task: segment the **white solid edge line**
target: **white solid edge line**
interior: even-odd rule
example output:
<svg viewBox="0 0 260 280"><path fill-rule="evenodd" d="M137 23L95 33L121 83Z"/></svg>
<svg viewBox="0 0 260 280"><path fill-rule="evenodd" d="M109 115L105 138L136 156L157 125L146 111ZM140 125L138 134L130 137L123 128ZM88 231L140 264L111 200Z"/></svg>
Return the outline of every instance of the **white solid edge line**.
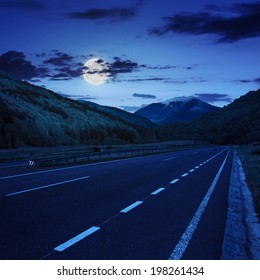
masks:
<svg viewBox="0 0 260 280"><path fill-rule="evenodd" d="M151 195L155 195L159 193L164 190L166 189L164 188L158 188L157 190L151 193Z"/></svg>
<svg viewBox="0 0 260 280"><path fill-rule="evenodd" d="M92 227L85 231L72 238L71 239L56 247L53 249L56 251L62 252L63 251L69 247L80 241L86 237L90 235L100 229L100 227L92 226Z"/></svg>
<svg viewBox="0 0 260 280"><path fill-rule="evenodd" d="M199 207L193 217L185 231L181 237L178 243L169 258L171 260L180 260L182 257L185 251L200 220L202 215L203 214L208 203L212 193L214 190L220 176L225 164L230 151L231 150L229 150L223 162L214 179L211 185L201 203Z"/></svg>
<svg viewBox="0 0 260 280"><path fill-rule="evenodd" d="M172 184L173 184L179 181L179 179L174 179L174 180L169 183Z"/></svg>
<svg viewBox="0 0 260 280"><path fill-rule="evenodd" d="M34 188L24 190L11 193L7 194L5 194L6 197L11 196L12 196L28 192L30 192L42 189L51 187L59 185L68 183L77 181L85 179L90 178L90 176L83 176L85 177L81 177L74 179L68 180L56 183L46 185Z"/></svg>
<svg viewBox="0 0 260 280"><path fill-rule="evenodd" d="M136 201L136 202L121 210L120 212L123 213L127 213L128 212L139 205L143 203L143 201Z"/></svg>

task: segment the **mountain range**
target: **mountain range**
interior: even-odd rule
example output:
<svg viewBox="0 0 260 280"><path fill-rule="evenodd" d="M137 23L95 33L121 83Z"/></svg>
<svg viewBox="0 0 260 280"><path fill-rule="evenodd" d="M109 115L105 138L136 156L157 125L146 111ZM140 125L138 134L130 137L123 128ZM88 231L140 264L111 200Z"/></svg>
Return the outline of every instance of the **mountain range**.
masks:
<svg viewBox="0 0 260 280"><path fill-rule="evenodd" d="M153 103L140 109L135 112L136 115L141 116L148 119L153 122L160 125L162 124L166 124L184 122L190 121L195 119L207 113L215 111L221 108L209 104L196 98L190 97L178 97L165 101L166 102Z"/></svg>
<svg viewBox="0 0 260 280"><path fill-rule="evenodd" d="M88 144L95 145L103 144L107 145L116 144L142 143L177 140L196 140L218 144L244 144L260 140L260 90L249 92L223 108L214 107L200 100L191 98L185 99L181 98L169 100L163 103L149 105L145 108L150 119L145 118L138 113L134 114L112 107L99 105L92 102L78 101L67 98L47 89L16 79L1 71L0 72L0 148L13 148L25 146L55 146L84 145ZM162 117L158 112L162 111ZM151 119L157 123L152 122Z"/></svg>

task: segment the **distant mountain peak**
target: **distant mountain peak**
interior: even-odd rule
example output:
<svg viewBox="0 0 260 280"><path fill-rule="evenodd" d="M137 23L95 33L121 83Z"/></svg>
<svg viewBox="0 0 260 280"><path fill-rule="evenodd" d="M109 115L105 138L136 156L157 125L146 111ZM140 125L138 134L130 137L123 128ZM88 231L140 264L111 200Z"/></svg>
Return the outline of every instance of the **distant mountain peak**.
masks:
<svg viewBox="0 0 260 280"><path fill-rule="evenodd" d="M179 97L175 97L162 102L159 102L167 106L171 105L170 104L170 103L175 102L188 102L194 99L199 99L192 96L181 96Z"/></svg>
<svg viewBox="0 0 260 280"><path fill-rule="evenodd" d="M206 113L215 111L219 109L219 107L214 106L207 103L197 98L190 96L182 96L166 100L167 101L157 103L153 103L136 111L135 114L146 118L158 124L164 124L184 122L190 121L195 119L201 116Z"/></svg>

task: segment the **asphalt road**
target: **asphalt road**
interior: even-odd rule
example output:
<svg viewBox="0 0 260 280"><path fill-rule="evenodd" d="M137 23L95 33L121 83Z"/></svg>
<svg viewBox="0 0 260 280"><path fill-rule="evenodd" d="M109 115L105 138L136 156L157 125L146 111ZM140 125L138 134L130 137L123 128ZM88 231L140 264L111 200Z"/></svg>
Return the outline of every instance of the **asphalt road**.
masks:
<svg viewBox="0 0 260 280"><path fill-rule="evenodd" d="M28 168L17 166L0 166L0 259L157 259L220 259L226 221L229 183L233 153L228 147L210 147L176 152L93 164L56 168Z"/></svg>

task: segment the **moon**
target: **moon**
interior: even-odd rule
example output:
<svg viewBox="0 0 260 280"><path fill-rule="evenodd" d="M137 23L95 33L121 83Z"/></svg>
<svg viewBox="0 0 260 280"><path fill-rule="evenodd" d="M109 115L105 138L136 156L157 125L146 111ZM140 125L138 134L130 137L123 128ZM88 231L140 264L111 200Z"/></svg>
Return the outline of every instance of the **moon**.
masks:
<svg viewBox="0 0 260 280"><path fill-rule="evenodd" d="M105 60L103 60L99 58L93 58L89 60L84 64L85 68L83 75L84 79L90 84L95 86L104 84L108 79L109 78L108 67L104 61Z"/></svg>

